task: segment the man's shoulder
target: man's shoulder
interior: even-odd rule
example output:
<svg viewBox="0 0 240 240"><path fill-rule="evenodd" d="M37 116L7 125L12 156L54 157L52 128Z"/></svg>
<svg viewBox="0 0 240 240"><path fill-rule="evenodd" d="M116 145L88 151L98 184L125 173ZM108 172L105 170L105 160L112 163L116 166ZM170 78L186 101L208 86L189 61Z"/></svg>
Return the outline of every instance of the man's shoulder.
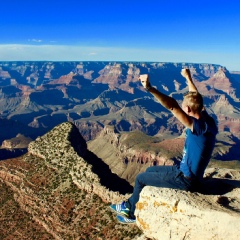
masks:
<svg viewBox="0 0 240 240"><path fill-rule="evenodd" d="M193 134L200 135L209 132L215 135L216 135L218 131L217 126L214 119L212 117L207 114L207 117L203 116L198 119L194 118L193 119Z"/></svg>

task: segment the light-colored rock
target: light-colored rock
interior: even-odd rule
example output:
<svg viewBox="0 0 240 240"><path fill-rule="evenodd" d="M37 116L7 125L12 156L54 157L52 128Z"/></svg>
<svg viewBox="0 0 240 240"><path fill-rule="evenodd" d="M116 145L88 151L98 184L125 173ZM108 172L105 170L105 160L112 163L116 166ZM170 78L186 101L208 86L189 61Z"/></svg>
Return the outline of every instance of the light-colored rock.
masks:
<svg viewBox="0 0 240 240"><path fill-rule="evenodd" d="M221 240L225 239L232 240L240 239L240 180L226 179L218 178L220 179L210 179L205 183L208 188L209 192L204 194L198 193L194 193L172 189L151 187L147 186L142 190L135 214L137 218L137 224L144 233L146 237L153 239L166 240L171 239L176 240L180 239L199 240L209 240L207 239ZM237 174L239 178L239 172Z"/></svg>
<svg viewBox="0 0 240 240"><path fill-rule="evenodd" d="M123 196L118 192L110 191L104 186L100 185L100 179L98 175L92 172L92 165L87 163L81 156L87 156L87 145L85 141L79 132L75 125L69 122L66 122L59 125L54 128L49 132L41 137L39 137L34 141L29 144L28 149L28 154L39 157L45 161L47 165L55 168L62 172L64 171L68 172L73 182L77 187L90 193L94 193L101 197L103 201L110 202L119 202L123 200L130 195Z"/></svg>
<svg viewBox="0 0 240 240"><path fill-rule="evenodd" d="M1 148L9 149L20 148L27 148L29 143L33 140L32 139L21 134L18 134L16 137L6 140L3 141L2 144Z"/></svg>

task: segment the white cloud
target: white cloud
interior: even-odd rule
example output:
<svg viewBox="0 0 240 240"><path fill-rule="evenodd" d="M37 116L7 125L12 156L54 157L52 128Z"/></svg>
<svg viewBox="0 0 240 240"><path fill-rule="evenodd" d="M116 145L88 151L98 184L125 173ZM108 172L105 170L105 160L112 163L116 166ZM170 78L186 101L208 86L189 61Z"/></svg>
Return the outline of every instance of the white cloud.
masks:
<svg viewBox="0 0 240 240"><path fill-rule="evenodd" d="M28 39L29 42L35 42L39 43L43 42L43 40L37 39Z"/></svg>

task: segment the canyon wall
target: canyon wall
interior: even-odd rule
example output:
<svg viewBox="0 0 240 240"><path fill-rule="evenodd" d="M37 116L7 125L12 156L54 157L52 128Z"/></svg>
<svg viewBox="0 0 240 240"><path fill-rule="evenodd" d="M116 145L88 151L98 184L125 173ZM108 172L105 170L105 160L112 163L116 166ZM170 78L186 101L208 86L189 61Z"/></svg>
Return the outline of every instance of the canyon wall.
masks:
<svg viewBox="0 0 240 240"><path fill-rule="evenodd" d="M180 158L184 143L184 138L171 139L163 141L157 143L151 142L148 136L138 131L129 133L120 133L112 126L106 126L101 132L98 137L93 140L88 142L88 149L93 152L105 162L110 168L112 172L116 173L120 177L125 179L133 185L137 174L146 170L147 167L155 165L174 165L174 159Z"/></svg>
<svg viewBox="0 0 240 240"><path fill-rule="evenodd" d="M220 158L226 160L237 160L239 156L234 157L237 153L234 144L239 146L240 139L239 114L240 104L239 99L240 93L236 74L232 74L225 68L219 65L209 64L149 62L150 63L138 62L0 62L0 95L1 99L0 106L0 126L2 130L0 137L0 142L15 138L19 133L34 140L46 133L59 124L70 121L76 125L86 141L94 140L107 125L113 126L120 132L141 131L147 135L160 137L166 139L173 136L178 137L182 134L183 127L167 110L160 106L152 96L144 90L138 80L139 74L149 74L152 85L165 94L172 96L181 104L184 93L188 90L185 79L180 74L182 68L188 67L192 74L194 82L204 97L205 107L218 123L219 127L219 142L229 147L229 151L225 150L224 157L222 152ZM226 133L231 134L231 139L234 143L224 142Z"/></svg>

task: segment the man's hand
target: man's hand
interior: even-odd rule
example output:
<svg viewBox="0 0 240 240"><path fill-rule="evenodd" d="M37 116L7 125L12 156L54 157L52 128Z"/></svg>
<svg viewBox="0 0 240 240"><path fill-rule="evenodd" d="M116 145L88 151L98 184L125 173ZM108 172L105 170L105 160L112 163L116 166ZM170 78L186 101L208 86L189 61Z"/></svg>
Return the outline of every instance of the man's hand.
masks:
<svg viewBox="0 0 240 240"><path fill-rule="evenodd" d="M140 75L139 79L144 88L147 89L150 87L151 87L151 85L149 81L149 77L148 74L142 74L144 75Z"/></svg>
<svg viewBox="0 0 240 240"><path fill-rule="evenodd" d="M185 78L189 79L191 76L190 70L188 69L182 69L181 71L181 75Z"/></svg>
<svg viewBox="0 0 240 240"><path fill-rule="evenodd" d="M190 71L189 69L182 69L181 71L181 75L187 80L187 84L189 88L189 91L197 92L198 91L194 83L193 82Z"/></svg>

